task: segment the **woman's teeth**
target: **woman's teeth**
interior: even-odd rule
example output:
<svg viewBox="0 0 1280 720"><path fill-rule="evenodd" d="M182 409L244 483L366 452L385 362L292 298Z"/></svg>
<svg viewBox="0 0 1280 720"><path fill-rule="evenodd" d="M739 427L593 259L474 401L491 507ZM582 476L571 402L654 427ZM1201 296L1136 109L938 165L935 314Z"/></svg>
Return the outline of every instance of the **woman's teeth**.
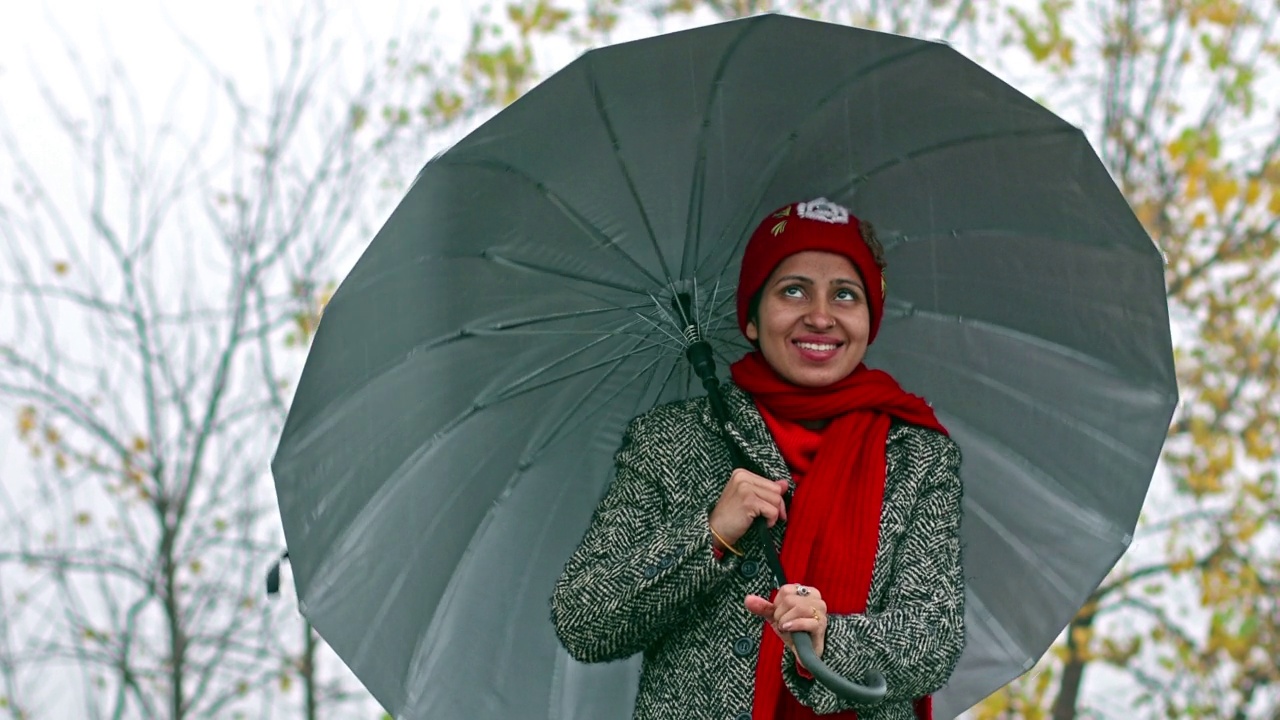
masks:
<svg viewBox="0 0 1280 720"><path fill-rule="evenodd" d="M813 351L831 351L836 349L839 346L835 344L824 344L806 343L803 342L795 344L800 348Z"/></svg>

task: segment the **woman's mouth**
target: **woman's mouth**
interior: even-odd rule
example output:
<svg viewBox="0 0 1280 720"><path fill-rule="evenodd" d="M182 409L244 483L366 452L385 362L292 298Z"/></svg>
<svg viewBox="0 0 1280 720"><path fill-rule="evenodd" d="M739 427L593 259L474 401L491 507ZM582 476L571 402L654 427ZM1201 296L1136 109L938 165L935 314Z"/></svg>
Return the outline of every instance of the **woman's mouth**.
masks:
<svg viewBox="0 0 1280 720"><path fill-rule="evenodd" d="M836 355L843 343L831 341L807 341L792 341L797 350L803 359L813 362L825 362Z"/></svg>

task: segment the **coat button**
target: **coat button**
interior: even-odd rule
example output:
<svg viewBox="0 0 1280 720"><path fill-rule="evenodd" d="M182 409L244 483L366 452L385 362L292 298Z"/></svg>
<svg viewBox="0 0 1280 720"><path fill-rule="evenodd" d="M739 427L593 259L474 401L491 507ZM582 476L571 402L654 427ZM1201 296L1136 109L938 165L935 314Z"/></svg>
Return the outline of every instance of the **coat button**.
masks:
<svg viewBox="0 0 1280 720"><path fill-rule="evenodd" d="M658 567L664 569L670 567L673 562L672 556L668 555L661 558L658 563Z"/></svg>
<svg viewBox="0 0 1280 720"><path fill-rule="evenodd" d="M759 573L759 563L754 560L743 560L739 567L739 572L742 577L749 579L756 577Z"/></svg>
<svg viewBox="0 0 1280 720"><path fill-rule="evenodd" d="M754 653L755 647L755 643L750 637L741 637L735 641L733 648L733 653L739 657L746 657Z"/></svg>
<svg viewBox="0 0 1280 720"><path fill-rule="evenodd" d="M647 579L651 579L655 578L658 573L658 568L652 565L646 567L643 572L644 577Z"/></svg>

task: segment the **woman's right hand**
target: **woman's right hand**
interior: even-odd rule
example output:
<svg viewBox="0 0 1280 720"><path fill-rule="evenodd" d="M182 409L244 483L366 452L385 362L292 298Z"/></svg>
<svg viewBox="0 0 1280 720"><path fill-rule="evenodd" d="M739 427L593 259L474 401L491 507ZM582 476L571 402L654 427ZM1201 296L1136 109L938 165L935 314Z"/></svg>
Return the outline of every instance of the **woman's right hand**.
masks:
<svg viewBox="0 0 1280 720"><path fill-rule="evenodd" d="M734 545L747 533L756 517L765 517L768 527L773 527L778 520L786 521L787 517L784 496L788 489L788 480L774 481L755 474L747 470L739 468L734 470L709 517L709 524L716 534L730 545Z"/></svg>

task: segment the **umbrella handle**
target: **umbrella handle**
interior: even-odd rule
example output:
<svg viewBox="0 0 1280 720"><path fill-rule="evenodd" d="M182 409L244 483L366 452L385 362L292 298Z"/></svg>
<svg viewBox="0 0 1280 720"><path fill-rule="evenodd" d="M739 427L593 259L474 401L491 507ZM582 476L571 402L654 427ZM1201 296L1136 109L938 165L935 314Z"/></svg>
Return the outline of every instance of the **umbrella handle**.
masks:
<svg viewBox="0 0 1280 720"><path fill-rule="evenodd" d="M877 670L867 670L859 684L838 674L827 666L816 654L811 636L807 632L799 631L791 634L800 663L813 675L814 679L845 700L861 704L877 704L885 698L887 687L884 676ZM766 563L770 568L778 585L786 585L787 581L767 526L763 518L757 517L751 528L763 541ZM732 454L743 455L734 444Z"/></svg>
<svg viewBox="0 0 1280 720"><path fill-rule="evenodd" d="M866 705L879 703L883 701L887 692L887 686L884 676L876 670L868 670L864 675L861 683L856 683L838 674L823 663L814 651L812 638L805 632L795 632L792 637L800 662L814 677L817 681L843 699L852 702Z"/></svg>

